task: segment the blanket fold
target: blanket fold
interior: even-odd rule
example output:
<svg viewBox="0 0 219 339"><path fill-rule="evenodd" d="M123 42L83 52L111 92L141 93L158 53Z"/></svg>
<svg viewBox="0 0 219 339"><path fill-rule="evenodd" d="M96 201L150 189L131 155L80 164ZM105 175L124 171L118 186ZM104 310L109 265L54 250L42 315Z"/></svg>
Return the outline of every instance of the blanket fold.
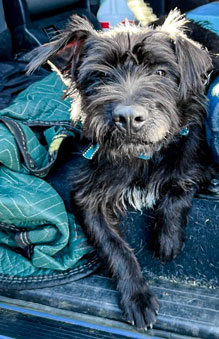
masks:
<svg viewBox="0 0 219 339"><path fill-rule="evenodd" d="M68 211L61 197L57 192L45 179L56 161L60 147L66 138L75 138L75 130L71 123L69 116L70 102L61 99L65 87L56 74L52 73L44 79L32 85L18 96L14 103L0 112L0 231L0 287L4 287L9 283L15 288L29 288L41 286L43 281L48 287L48 282L55 284L62 279L75 279L89 273L97 267L98 263L93 250L88 244L80 227L76 222L73 214Z"/></svg>

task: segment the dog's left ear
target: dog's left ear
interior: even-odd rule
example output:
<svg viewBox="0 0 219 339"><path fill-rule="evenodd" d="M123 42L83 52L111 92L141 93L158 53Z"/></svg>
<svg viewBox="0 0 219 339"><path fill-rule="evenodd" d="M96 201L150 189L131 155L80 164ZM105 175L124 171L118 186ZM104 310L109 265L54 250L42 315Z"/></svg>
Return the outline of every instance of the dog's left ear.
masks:
<svg viewBox="0 0 219 339"><path fill-rule="evenodd" d="M179 68L180 77L179 90L179 95L181 100L187 100L188 96L194 93L201 93L204 89L204 83L207 76L208 71L210 71L212 67L211 59L208 54L207 50L203 49L200 44L188 38L185 33L186 27L188 20L177 10L172 10L162 26L158 28L161 31L168 33L175 46L175 52Z"/></svg>
<svg viewBox="0 0 219 339"><path fill-rule="evenodd" d="M83 50L84 43L92 34L96 34L96 32L91 25L87 20L77 15L73 15L70 22L65 30L54 40L37 48L33 52L33 58L29 64L27 68L27 72L30 73L37 69L41 65L48 61L49 61L53 68L62 75L67 77L73 74L75 65L81 54Z"/></svg>

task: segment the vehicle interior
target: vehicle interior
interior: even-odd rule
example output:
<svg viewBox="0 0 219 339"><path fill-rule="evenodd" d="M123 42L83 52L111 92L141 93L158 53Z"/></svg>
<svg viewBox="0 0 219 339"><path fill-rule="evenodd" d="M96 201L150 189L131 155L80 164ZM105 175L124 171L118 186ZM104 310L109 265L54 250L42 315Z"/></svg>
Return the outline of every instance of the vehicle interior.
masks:
<svg viewBox="0 0 219 339"><path fill-rule="evenodd" d="M218 290L219 268L218 234L219 216L219 179L217 175L212 181L210 186L205 188L196 195L189 217L186 233L187 240L183 252L171 262L164 265L152 257L150 250L150 226L153 222L154 218L151 212L140 213L129 211L122 225L122 229L128 242L135 252L144 273L161 303L161 309L156 325L146 332L140 332L124 321L119 305L119 296L112 279L93 252L88 262L92 264L82 272L70 275L66 278L46 281L42 284L13 284L0 273L0 338L159 338L177 339L184 338L219 338L219 294ZM73 13L87 17L97 31L101 27L96 15L100 5L100 0L0 0L0 109L4 110L11 106L19 94L33 84L51 75L51 69L47 64L30 75L26 74L26 67L31 57L31 51L36 47L49 41L62 31ZM81 141L77 131L73 131L76 135L76 141L66 140L62 143L54 165L45 180L61 195L68 211L70 202L67 195L66 176L69 167L80 161L80 150L86 146L86 141ZM184 13L209 2L207 1L191 1L187 4L182 1L147 1L152 7L157 16L164 15L177 5ZM73 161L71 155L76 146L78 151L76 151ZM24 254L22 247L18 255Z"/></svg>

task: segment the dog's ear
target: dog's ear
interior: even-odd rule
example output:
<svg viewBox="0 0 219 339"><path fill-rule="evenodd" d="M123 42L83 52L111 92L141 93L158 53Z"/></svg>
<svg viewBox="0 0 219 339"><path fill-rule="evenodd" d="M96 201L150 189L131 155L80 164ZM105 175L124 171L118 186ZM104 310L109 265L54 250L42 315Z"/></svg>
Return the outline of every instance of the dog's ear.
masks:
<svg viewBox="0 0 219 339"><path fill-rule="evenodd" d="M204 90L204 83L207 76L208 71L212 68L211 59L207 51L198 43L188 38L186 34L186 25L189 20L177 10L172 10L161 27L159 27L159 30L168 33L168 34L173 42L178 65L179 65L180 80L179 87L179 93L180 99L185 100L193 93L199 93Z"/></svg>
<svg viewBox="0 0 219 339"><path fill-rule="evenodd" d="M176 39L175 48L176 54L178 61L180 76L179 91L180 99L185 100L192 94L195 94L204 92L204 85L207 78L207 74L212 68L211 59L206 50L205 50L198 44L192 42L194 41L187 39L183 39L179 37Z"/></svg>
<svg viewBox="0 0 219 339"><path fill-rule="evenodd" d="M49 61L55 70L59 72L63 75L69 75L74 73L74 67L81 54L83 50L84 43L89 36L96 33L96 32L91 25L87 20L77 15L73 15L70 22L65 30L54 40L37 48L33 52L33 57L27 68L27 72L30 73L37 69L41 65L48 61Z"/></svg>

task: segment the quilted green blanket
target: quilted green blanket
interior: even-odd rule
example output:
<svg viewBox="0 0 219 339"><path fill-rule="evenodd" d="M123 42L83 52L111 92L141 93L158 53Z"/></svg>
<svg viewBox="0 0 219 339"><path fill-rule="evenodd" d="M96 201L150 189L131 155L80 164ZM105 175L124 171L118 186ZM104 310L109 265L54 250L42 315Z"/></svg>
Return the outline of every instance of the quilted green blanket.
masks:
<svg viewBox="0 0 219 339"><path fill-rule="evenodd" d="M21 288L32 288L53 285L57 283L76 279L93 271L98 264L92 249L88 244L79 226L75 221L74 215L68 212L61 197L57 192L45 179L57 158L60 146L66 138L75 136L73 127L69 119L70 101L61 99L65 87L56 74L53 73L43 80L32 85L18 96L15 102L9 107L0 112L0 287Z"/></svg>

